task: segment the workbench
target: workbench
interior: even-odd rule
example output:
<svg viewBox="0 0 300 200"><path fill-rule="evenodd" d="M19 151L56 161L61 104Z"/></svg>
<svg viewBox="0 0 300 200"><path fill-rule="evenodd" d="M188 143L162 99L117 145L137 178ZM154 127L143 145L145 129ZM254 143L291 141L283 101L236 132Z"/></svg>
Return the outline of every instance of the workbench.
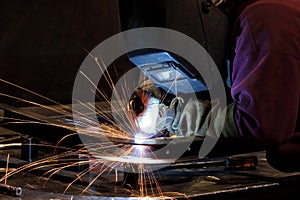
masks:
<svg viewBox="0 0 300 200"><path fill-rule="evenodd" d="M247 170L227 170L222 166L200 167L195 166L164 168L154 172L155 177L158 183L164 197L170 197L178 199L262 199L297 199L298 190L298 186L300 182L300 173L287 173L281 172L273 168L267 163L264 150L241 155L253 155L258 157L258 164L255 169ZM47 176L43 175L50 168L45 168L24 173L22 172L14 176L7 179L7 184L22 187L23 193L21 197L14 197L0 194L0 199L28 199L32 200L43 199L126 199L139 199L139 192L129 187L124 187L124 173L121 172L117 173L113 172L102 175L84 195L80 194L97 174L97 171L90 175L75 183L63 195L64 189L78 176L78 171L62 170L57 173L48 180ZM21 159L21 146L0 148L0 158L1 178L5 173L6 162L8 153L10 154L9 168L13 169L29 163ZM17 113L34 119L41 119L51 116L48 111L34 110L33 108L19 109L3 106L7 112ZM20 133L0 126L0 139L16 138L16 139L24 137L24 132ZM42 144L45 148L38 148L38 159L50 156L51 148L46 150L47 143L41 143L41 139L38 144ZM39 130L33 137L38 137L42 131L46 136L45 130L36 129ZM58 130L61 134L61 129L56 130L51 130L48 134L54 135ZM55 115L51 120L59 120L64 118ZM157 197L157 189L155 184L153 190ZM38 117L36 113L42 113ZM30 126L27 131L31 130ZM49 127L45 128L49 131ZM215 159L223 159L219 157ZM23 131L27 129L22 128Z"/></svg>
<svg viewBox="0 0 300 200"><path fill-rule="evenodd" d="M300 180L300 173L285 173L275 170L267 163L264 151L247 153L247 155L254 155L258 157L258 164L255 169L247 170L226 170L223 166L219 166L200 168L191 167L183 168L174 168L166 170L162 169L155 172L155 176L160 186L164 196L179 199L265 199L297 199L297 191ZM69 183L76 177L76 173L62 170L47 181L47 176L41 176L45 172L37 170L26 173L22 172L14 176L7 179L7 184L22 187L23 193L21 197L14 197L0 194L0 199L6 200L7 199L28 199L32 200L49 199L88 199L141 199L134 194L130 188L121 187L122 172L118 174L118 182L114 173L106 174L92 187L83 195L80 194L85 187L84 180L77 182L64 194L62 194ZM27 163L18 158L18 149L9 149L5 148L0 150L0 162L1 168L5 168L6 164L7 154L11 154L9 167L13 168ZM13 132L2 128L1 135L13 134ZM2 169L1 176L6 173Z"/></svg>

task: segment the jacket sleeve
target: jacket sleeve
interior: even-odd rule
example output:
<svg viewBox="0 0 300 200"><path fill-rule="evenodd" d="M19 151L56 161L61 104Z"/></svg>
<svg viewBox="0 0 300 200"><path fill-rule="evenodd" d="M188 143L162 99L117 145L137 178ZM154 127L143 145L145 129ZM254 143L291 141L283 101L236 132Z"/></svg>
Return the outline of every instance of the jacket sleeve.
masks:
<svg viewBox="0 0 300 200"><path fill-rule="evenodd" d="M241 19L240 25L242 32L236 37L236 43L235 54L232 71L232 79L233 83L231 92L235 103L235 108L233 115L237 129L240 135L245 141L249 142L255 147L267 149L267 158L270 164L279 169L285 171L300 171L300 133L296 129L299 107L300 81L300 62L299 57L291 51L285 49L273 48L272 43L273 36L263 30L272 31L272 27L263 28L261 27L253 27L253 25L248 23L248 18ZM280 40L285 40L281 37Z"/></svg>

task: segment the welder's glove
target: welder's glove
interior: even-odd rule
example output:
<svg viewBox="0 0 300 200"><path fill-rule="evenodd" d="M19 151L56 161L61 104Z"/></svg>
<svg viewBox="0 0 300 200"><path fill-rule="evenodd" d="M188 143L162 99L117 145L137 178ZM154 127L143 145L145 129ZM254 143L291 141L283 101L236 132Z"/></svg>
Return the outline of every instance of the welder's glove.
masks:
<svg viewBox="0 0 300 200"><path fill-rule="evenodd" d="M170 111L169 107L164 104L160 101L161 96L161 92L159 88L157 88L153 82L149 80L146 80L136 89L135 94L137 96L136 101L140 101L139 105L135 102L131 102L132 110L135 110L136 117L136 121L139 127L140 131L148 137L148 138L154 136L163 132L170 129L174 116Z"/></svg>
<svg viewBox="0 0 300 200"><path fill-rule="evenodd" d="M173 131L176 135L181 136L197 136L204 137L209 134L212 137L219 137L221 132L226 137L236 137L239 135L236 128L233 117L233 112L234 104L229 105L224 109L222 109L218 100L210 101L212 102L195 99L190 99L185 105L183 109L181 104L181 112L175 118L179 118L178 120L174 120L172 125Z"/></svg>

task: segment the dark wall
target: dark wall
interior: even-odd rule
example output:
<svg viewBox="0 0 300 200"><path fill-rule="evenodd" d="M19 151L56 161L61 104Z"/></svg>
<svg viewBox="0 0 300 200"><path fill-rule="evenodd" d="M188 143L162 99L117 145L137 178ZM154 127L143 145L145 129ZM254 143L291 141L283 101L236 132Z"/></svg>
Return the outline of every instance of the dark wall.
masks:
<svg viewBox="0 0 300 200"><path fill-rule="evenodd" d="M12 0L8 1L1 1L0 12L0 78L14 83L58 101L62 103L68 103L71 101L72 88L77 71L87 54L84 49L91 50L104 40L109 37L121 31L119 15L119 8L117 0ZM27 92L23 92L15 89L0 81L0 93L11 94L23 98L36 101L40 100ZM4 101L11 101L0 96L0 103Z"/></svg>
<svg viewBox="0 0 300 200"><path fill-rule="evenodd" d="M34 91L62 103L70 103L72 99L72 88L76 74L87 53L84 49L91 50L103 41L113 35L129 28L144 26L157 26L170 28L184 33L196 40L207 49L218 66L222 67L224 59L223 60L226 25L226 21L218 9L214 9L207 13L202 12L201 6L204 0L193 0L189 1L175 0L51 0L11 0L1 2L0 11L0 78ZM42 100L33 95L16 89L0 81L0 93L11 94L29 100L38 101ZM116 72L122 74L132 66L125 55L114 63L112 71L113 76L118 76ZM0 95L0 102L10 102L14 103L17 101L10 99L3 99L3 95ZM99 85L106 89L105 84L100 83Z"/></svg>

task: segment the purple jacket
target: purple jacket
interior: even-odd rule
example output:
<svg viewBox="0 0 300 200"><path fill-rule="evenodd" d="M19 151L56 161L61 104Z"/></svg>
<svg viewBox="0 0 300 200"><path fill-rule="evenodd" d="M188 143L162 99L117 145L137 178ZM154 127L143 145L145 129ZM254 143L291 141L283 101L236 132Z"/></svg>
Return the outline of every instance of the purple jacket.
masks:
<svg viewBox="0 0 300 200"><path fill-rule="evenodd" d="M255 146L266 148L268 161L275 167L282 170L291 171L295 170L300 171L300 139L299 120L300 116L299 112L300 98L300 0L254 0L242 5L237 5L234 10L241 10L241 12L231 13L233 17L231 19L233 24L231 42L235 44L232 48L231 56L232 62L232 86L231 93L236 105L234 112L234 118L239 134L248 142Z"/></svg>

